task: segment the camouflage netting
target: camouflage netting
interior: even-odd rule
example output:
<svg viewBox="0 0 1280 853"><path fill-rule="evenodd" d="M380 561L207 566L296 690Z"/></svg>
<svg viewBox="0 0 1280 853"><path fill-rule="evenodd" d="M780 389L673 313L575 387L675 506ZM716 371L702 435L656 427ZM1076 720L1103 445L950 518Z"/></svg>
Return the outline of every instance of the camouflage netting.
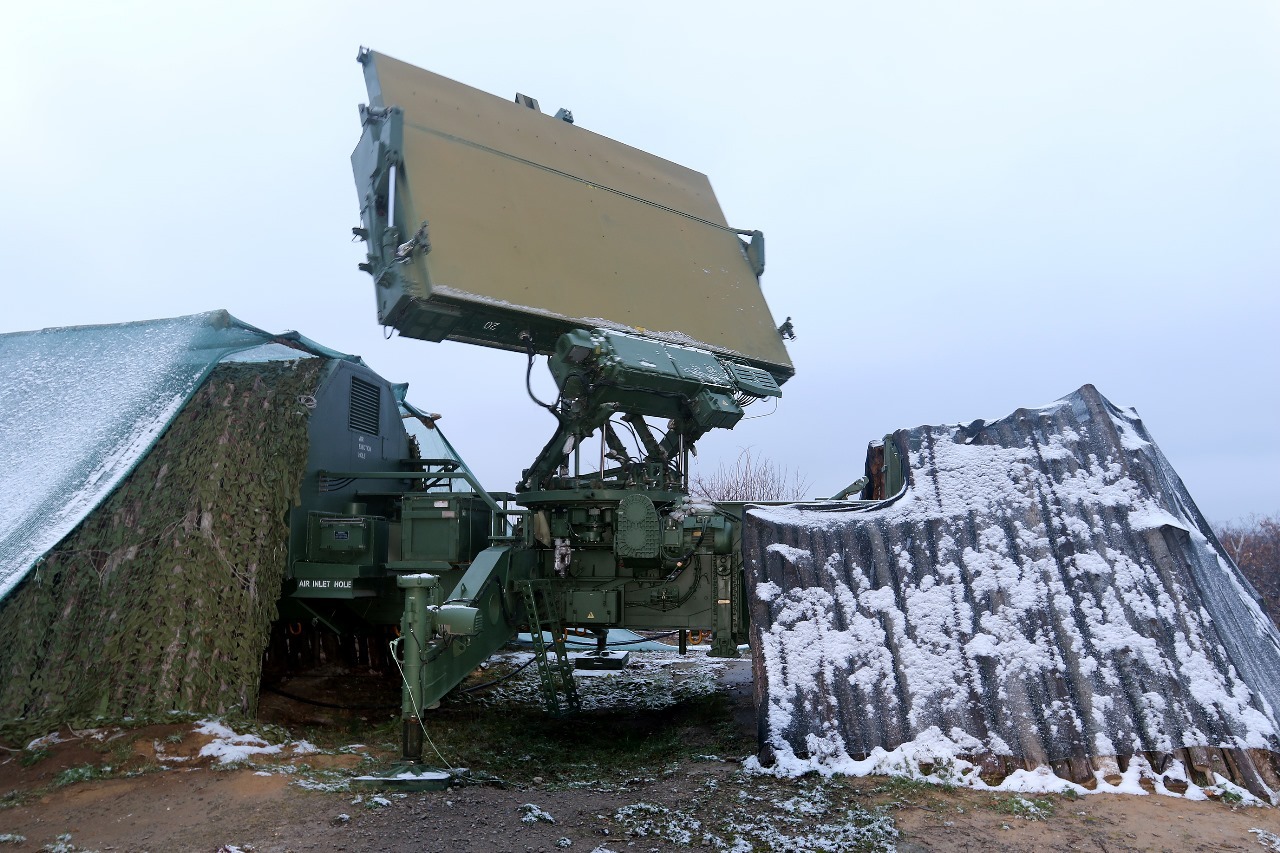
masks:
<svg viewBox="0 0 1280 853"><path fill-rule="evenodd" d="M297 399L315 391L327 361L321 357L296 361L226 364L217 367L130 476L0 604L0 736L20 739L65 722L157 714L177 710L216 714L255 711L263 655L286 568L289 507L295 502L308 455L308 411Z"/></svg>

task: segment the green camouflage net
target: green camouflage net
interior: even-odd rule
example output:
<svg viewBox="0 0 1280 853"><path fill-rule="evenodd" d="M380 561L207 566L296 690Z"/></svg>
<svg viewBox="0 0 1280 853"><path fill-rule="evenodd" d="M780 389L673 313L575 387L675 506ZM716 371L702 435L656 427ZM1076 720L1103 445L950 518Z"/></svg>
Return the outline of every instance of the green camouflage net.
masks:
<svg viewBox="0 0 1280 853"><path fill-rule="evenodd" d="M298 398L315 393L328 360L312 358L291 362L225 364L217 367L130 476L81 525L46 556L29 578L0 605L0 735L10 740L43 733L60 724L101 718L148 717L175 711L217 714L255 712L264 652L286 569L289 508L296 502L307 459L309 411Z"/></svg>

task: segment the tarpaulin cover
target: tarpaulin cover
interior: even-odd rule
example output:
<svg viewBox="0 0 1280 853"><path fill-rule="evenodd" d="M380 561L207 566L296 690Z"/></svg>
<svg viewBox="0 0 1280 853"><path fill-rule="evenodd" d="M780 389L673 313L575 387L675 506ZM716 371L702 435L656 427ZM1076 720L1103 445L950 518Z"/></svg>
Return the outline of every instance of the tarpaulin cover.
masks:
<svg viewBox="0 0 1280 853"><path fill-rule="evenodd" d="M407 401L408 383L401 383L392 386L402 418L403 425L407 433L417 442L420 457L424 459L450 459L457 462L457 470L465 472L471 476L474 482L479 483L473 472L434 421L438 416L426 412ZM467 487L465 483L448 483L441 488L452 489L463 489Z"/></svg>
<svg viewBox="0 0 1280 853"><path fill-rule="evenodd" d="M80 523L136 465L216 363L233 353L246 360L305 357L306 353L272 341L289 341L322 354L337 356L292 333L277 337L247 325L222 310L183 317L112 325L57 328L0 335L0 478L0 600L24 578L36 561Z"/></svg>
<svg viewBox="0 0 1280 853"><path fill-rule="evenodd" d="M908 461L907 486L898 497L868 511L807 507L755 508L748 513L744 537L764 761L785 772L843 772L877 750L892 750L919 737L949 743L958 753L1024 757L1028 765L1202 747L1273 751L1280 748L1280 638L1239 571L1225 555L1185 487L1132 409L1121 410L1088 385L1060 401L982 425L923 427L896 433L893 440Z"/></svg>

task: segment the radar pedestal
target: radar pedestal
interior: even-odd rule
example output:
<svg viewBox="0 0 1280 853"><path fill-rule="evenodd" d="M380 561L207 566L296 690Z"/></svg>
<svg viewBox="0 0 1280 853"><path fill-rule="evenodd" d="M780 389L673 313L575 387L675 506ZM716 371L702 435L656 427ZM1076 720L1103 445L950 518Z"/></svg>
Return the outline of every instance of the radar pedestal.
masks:
<svg viewBox="0 0 1280 853"><path fill-rule="evenodd" d="M555 431L516 485L516 523L486 551L423 615L420 593L406 586L404 643L405 718L415 720L464 678L466 670L519 631L530 631L547 709L558 714L575 706L577 696L563 638L566 630L711 631L713 655L736 656L747 635L738 510L689 499L689 460L696 442L711 429L733 429L753 401L776 396L794 370L760 287L765 239L759 231L729 227L705 175L589 131L577 122L542 114L531 97L509 102L377 53L360 51L371 103L361 108L363 134L352 158L363 223L354 231L368 246L364 268L374 280L379 322L404 336L435 341L448 339L521 352L528 372L545 356L559 393L555 401L533 401L555 416ZM625 667L628 654L602 644L576 661L580 669ZM430 608L470 607L478 616L461 632Z"/></svg>

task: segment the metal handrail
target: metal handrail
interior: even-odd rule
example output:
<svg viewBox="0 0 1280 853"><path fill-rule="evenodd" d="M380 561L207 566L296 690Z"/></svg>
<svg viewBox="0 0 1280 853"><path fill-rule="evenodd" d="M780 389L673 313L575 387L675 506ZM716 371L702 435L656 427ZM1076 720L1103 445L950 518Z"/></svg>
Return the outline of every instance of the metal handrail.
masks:
<svg viewBox="0 0 1280 853"><path fill-rule="evenodd" d="M343 480L374 479L379 480L419 480L434 479L463 480L472 487L473 493L479 495L495 515L507 517L529 515L529 510L513 510L504 508L497 503L491 495L480 486L471 473L465 470L449 472L428 472L410 471L406 472L374 471L355 472L318 470L316 475L320 478Z"/></svg>

